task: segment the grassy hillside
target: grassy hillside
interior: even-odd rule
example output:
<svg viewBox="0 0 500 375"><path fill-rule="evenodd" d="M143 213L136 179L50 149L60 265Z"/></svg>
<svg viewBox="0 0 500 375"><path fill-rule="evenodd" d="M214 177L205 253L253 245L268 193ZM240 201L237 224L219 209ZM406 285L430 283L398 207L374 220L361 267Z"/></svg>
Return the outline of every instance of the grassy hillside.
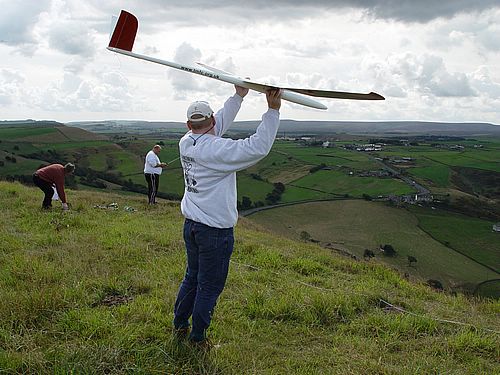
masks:
<svg viewBox="0 0 500 375"><path fill-rule="evenodd" d="M371 249L376 255L376 259L396 267L412 276L423 280L434 279L440 280L446 287L461 288L468 285L470 293L478 283L491 279L498 278L498 274L491 269L498 269L500 241L500 235L491 232L492 222L418 207L413 208L409 211L401 208L390 207L381 202L372 202L356 200L340 201L311 203L282 207L256 213L249 218L279 234L299 240L303 230L322 244L332 243L334 247L347 250L362 259L365 249ZM384 257L378 249L380 244L391 244L398 254L395 258ZM408 266L407 256L414 256L417 260L416 265ZM457 253L454 249L469 257Z"/></svg>
<svg viewBox="0 0 500 375"><path fill-rule="evenodd" d="M84 191L68 191L73 210L65 213L56 208L49 212L40 211L41 191L18 184L0 182L0 210L2 218L0 231L0 373L85 373L268 374L420 374L424 373L491 374L500 372L500 334L482 328L500 331L500 305L498 301L476 300L434 292L427 287L405 281L394 272L379 265L345 259L315 245L296 242L264 231L244 218L237 226L235 250L227 286L219 302L209 334L215 345L211 353L203 354L173 340L171 333L172 308L176 292L184 271L184 255L181 234L182 220L177 203L165 201L153 208L144 205L144 199ZM433 317L459 321L467 325L438 322ZM118 210L93 207L118 202ZM382 300L412 313L403 313L385 304ZM136 212L124 210L125 206L133 206Z"/></svg>

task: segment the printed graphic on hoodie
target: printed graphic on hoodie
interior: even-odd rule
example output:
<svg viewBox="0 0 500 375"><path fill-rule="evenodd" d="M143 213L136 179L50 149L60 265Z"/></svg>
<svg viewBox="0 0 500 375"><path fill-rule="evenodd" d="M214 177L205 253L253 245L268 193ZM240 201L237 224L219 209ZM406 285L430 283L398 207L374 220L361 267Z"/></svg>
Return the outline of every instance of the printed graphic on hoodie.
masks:
<svg viewBox="0 0 500 375"><path fill-rule="evenodd" d="M199 192L195 187L197 184L194 174L194 171L193 166L195 162L195 159L191 157L185 156L183 154L182 158L182 162L184 174L185 184L188 192L196 193L200 193Z"/></svg>

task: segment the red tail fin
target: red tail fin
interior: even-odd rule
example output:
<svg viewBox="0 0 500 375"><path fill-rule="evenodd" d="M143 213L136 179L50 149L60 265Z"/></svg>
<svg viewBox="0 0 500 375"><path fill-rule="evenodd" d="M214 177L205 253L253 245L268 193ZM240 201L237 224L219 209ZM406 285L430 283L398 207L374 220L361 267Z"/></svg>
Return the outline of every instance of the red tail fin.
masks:
<svg viewBox="0 0 500 375"><path fill-rule="evenodd" d="M111 47L129 51L132 51L132 49L137 31L138 25L138 21L136 17L130 13L126 11L122 10L120 14L119 18L113 32L111 39L109 43L109 47Z"/></svg>

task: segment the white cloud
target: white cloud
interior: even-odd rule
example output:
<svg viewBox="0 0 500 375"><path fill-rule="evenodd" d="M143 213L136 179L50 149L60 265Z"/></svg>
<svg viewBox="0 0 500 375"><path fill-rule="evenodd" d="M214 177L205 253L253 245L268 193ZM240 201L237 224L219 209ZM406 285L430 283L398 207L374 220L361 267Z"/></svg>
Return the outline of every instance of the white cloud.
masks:
<svg viewBox="0 0 500 375"><path fill-rule="evenodd" d="M471 83L477 92L483 97L487 99L491 98L492 99L498 101L500 98L500 83L495 81L491 78L489 69L485 66L481 66L475 71L471 75Z"/></svg>
<svg viewBox="0 0 500 375"><path fill-rule="evenodd" d="M69 62L63 68L65 72L69 72L75 74L81 73L84 69L86 65L90 62L88 58L83 57L79 56L73 56Z"/></svg>
<svg viewBox="0 0 500 375"><path fill-rule="evenodd" d="M410 0L339 0L332 2L335 4L342 4L363 9L369 15L376 18L387 19L404 22L414 22L425 23L439 18L444 19L448 19L463 14L477 14L491 9L498 8L500 5L497 0L483 0L479 1L459 0L442 0L438 1L430 0L422 0L418 1Z"/></svg>
<svg viewBox="0 0 500 375"><path fill-rule="evenodd" d="M85 23L68 21L61 21L63 22L58 22L52 25L49 32L49 46L58 51L71 55L78 55L84 58L90 58L95 54L95 49L93 31L89 29Z"/></svg>
<svg viewBox="0 0 500 375"><path fill-rule="evenodd" d="M498 23L494 23L488 24L488 26L479 32L477 34L476 41L480 43L486 51L492 51L496 53L500 52L500 38L498 37L500 34L500 25ZM500 13L499 11L497 20L500 20Z"/></svg>
<svg viewBox="0 0 500 375"><path fill-rule="evenodd" d="M43 0L30 2L27 4L20 1L6 1L0 1L0 44L4 44L16 47L16 51L26 56L32 56L36 50L37 41L35 36L34 29L39 19L41 13L47 9L50 4L50 0Z"/></svg>
<svg viewBox="0 0 500 375"><path fill-rule="evenodd" d="M410 53L389 56L386 64L379 62L373 70L376 71L378 81L386 87L386 92L393 93L399 97L403 97L407 96L409 92L414 92L424 95L429 95L437 97L467 97L475 95L468 78L464 73L450 73L447 69L443 61L440 57L433 55L429 55L417 56ZM381 67L387 66L386 70Z"/></svg>
<svg viewBox="0 0 500 375"><path fill-rule="evenodd" d="M0 107L5 107L14 104L19 100L23 100L23 85L25 81L25 77L21 72L11 69L0 69Z"/></svg>
<svg viewBox="0 0 500 375"><path fill-rule="evenodd" d="M12 84L19 84L24 82L25 80L24 76L20 73L20 72L8 69L1 69L0 72L0 79L2 79L2 83L3 85Z"/></svg>
<svg viewBox="0 0 500 375"><path fill-rule="evenodd" d="M168 76L173 89L172 95L174 99L181 100L185 100L194 101L193 97L207 96L216 97L227 95L227 85L212 79L173 69L168 71ZM194 47L188 43L183 43L176 49L173 61L182 64L197 67L197 62L203 62L207 66L233 73L235 70L235 66L231 58L225 58L221 60L214 56L203 57L200 49Z"/></svg>
<svg viewBox="0 0 500 375"><path fill-rule="evenodd" d="M182 99L186 98L186 94L191 91L201 91L202 89L203 80L191 74L175 70L171 70L168 74L172 85L175 91L175 98ZM182 43L177 49L174 56L174 61L182 64L186 64L192 66L196 61L200 61L202 55L200 50L191 46L189 43Z"/></svg>
<svg viewBox="0 0 500 375"><path fill-rule="evenodd" d="M99 0L90 0L89 3L96 7L105 8L108 12L120 7L137 11L141 11L146 15L160 19L170 15L179 22L188 22L193 19L199 22L206 22L209 17L226 20L229 15L233 23L250 18L271 19L276 18L280 19L301 18L321 15L328 12L340 12L346 9L359 9L374 18L387 19L406 22L428 22L437 18L450 18L462 13L479 13L499 6L498 0L483 0L479 1L459 0L422 0L418 1L410 0L278 0L271 1L265 0L220 0L216 1L206 0L193 0L188 2L181 0L171 0L167 2L160 0L143 0L140 5L135 1L128 0L100 2Z"/></svg>
<svg viewBox="0 0 500 375"><path fill-rule="evenodd" d="M126 8L139 17L139 31L134 51L164 59L194 65L196 61L260 81L291 86L362 92L375 91L387 97L388 101L376 103L322 100L331 110L323 112L285 103L282 108L283 117L302 119L380 119L477 120L498 122L500 90L500 66L497 62L500 49L500 11L498 2L489 0L474 2L462 0L425 1L363 0L300 0L253 1L233 0L209 1L113 0L42 0L0 1L0 55L3 61L0 76L0 105L5 116L25 118L41 116L64 120L79 120L83 116L114 118L134 115L148 119L183 120L187 103L198 98L220 103L233 91L229 84L114 54L105 50L109 31L110 16ZM240 114L240 119L258 119L266 103L262 95L250 94Z"/></svg>

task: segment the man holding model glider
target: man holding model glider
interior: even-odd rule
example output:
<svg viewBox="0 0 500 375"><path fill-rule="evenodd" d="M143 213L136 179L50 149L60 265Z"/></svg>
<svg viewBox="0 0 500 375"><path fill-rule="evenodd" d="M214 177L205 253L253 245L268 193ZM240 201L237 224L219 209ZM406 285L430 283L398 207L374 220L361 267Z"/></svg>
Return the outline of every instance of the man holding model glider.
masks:
<svg viewBox="0 0 500 375"><path fill-rule="evenodd" d="M189 336L190 342L203 348L209 347L206 335L217 300L225 285L234 244L233 229L237 221L238 215L237 209L236 172L254 165L268 154L274 142L279 125L279 111L281 104L281 90L277 89L266 91L268 110L263 114L261 123L254 134L248 138L235 140L222 137L234 120L247 93L247 88L235 86L236 93L225 102L224 107L215 114L207 102L193 102L187 110L187 126L189 130L179 142L179 147L185 182L185 190L181 205L181 211L185 217L184 232L183 232L187 256L187 269L176 299L174 311L174 325L175 333L179 338ZM189 318L192 318L192 328L189 333L190 325Z"/></svg>

